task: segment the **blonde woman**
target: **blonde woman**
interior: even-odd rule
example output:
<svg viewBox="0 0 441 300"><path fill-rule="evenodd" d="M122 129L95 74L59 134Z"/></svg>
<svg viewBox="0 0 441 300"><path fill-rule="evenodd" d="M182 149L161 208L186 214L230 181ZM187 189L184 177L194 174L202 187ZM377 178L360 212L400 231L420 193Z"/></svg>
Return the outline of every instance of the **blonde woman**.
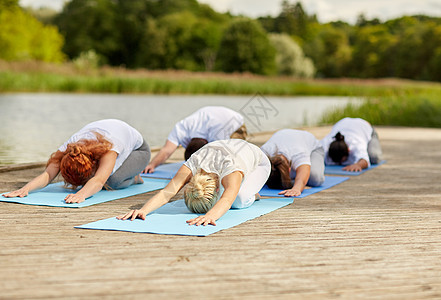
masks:
<svg viewBox="0 0 441 300"><path fill-rule="evenodd" d="M190 211L203 215L187 221L188 225L212 225L231 208L245 208L251 206L258 197L258 193L265 183L270 173L271 166L268 158L258 147L243 140L237 139L215 141L209 143L197 151L187 160L167 186L146 202L140 210L133 210L117 218L123 220L140 218L144 220L147 214L167 203L188 183L184 191L185 202Z"/></svg>

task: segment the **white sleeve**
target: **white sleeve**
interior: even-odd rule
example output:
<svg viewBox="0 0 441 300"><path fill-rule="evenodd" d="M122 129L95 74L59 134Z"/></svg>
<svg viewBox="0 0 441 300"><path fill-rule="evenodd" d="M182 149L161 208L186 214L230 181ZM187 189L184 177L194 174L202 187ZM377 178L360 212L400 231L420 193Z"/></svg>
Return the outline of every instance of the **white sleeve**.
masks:
<svg viewBox="0 0 441 300"><path fill-rule="evenodd" d="M182 135L183 131L181 122L178 122L168 136L168 140L177 146L178 146L182 144Z"/></svg>
<svg viewBox="0 0 441 300"><path fill-rule="evenodd" d="M296 169L300 166L303 165L311 165L310 154L309 154L305 152L301 152L296 154L291 157L291 163L293 168Z"/></svg>

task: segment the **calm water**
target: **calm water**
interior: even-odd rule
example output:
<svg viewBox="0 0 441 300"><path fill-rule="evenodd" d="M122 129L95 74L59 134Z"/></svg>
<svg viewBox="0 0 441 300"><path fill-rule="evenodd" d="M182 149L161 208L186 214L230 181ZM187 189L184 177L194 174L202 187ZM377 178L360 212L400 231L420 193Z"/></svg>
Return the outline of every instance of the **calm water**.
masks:
<svg viewBox="0 0 441 300"><path fill-rule="evenodd" d="M353 98L339 97L264 97L260 95L252 96L183 96L80 94L6 94L0 96L0 165L19 163L46 161L51 153L55 151L72 134L88 123L100 119L111 118L122 119L140 131L150 146L162 146L166 138L176 122L182 119L201 107L209 105L222 105L240 112L245 116L245 123L251 133L261 131L270 131L288 127L292 128L308 125L315 125L326 110L344 106L349 102L361 101Z"/></svg>

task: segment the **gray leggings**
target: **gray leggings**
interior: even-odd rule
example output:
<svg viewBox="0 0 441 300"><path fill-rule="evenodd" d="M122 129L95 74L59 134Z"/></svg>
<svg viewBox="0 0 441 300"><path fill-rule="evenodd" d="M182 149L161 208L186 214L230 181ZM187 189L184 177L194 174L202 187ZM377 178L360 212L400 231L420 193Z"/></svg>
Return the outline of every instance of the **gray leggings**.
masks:
<svg viewBox="0 0 441 300"><path fill-rule="evenodd" d="M325 179L324 171L325 167L324 160L325 155L324 150L322 147L315 149L311 154L311 167L310 176L307 185L310 186L315 187L320 186L324 183Z"/></svg>
<svg viewBox="0 0 441 300"><path fill-rule="evenodd" d="M369 159L371 164L377 164L381 162L382 156L382 151L378 135L374 128L373 129L371 139L368 144L368 147L367 152L368 150Z"/></svg>
<svg viewBox="0 0 441 300"><path fill-rule="evenodd" d="M310 176L307 185L313 187L321 186L324 183L325 179L324 171L325 167L324 160L325 155L324 150L321 146L313 151L312 152L310 157L311 163ZM291 170L290 175L291 179L294 180L295 178L296 172L293 170Z"/></svg>
<svg viewBox="0 0 441 300"><path fill-rule="evenodd" d="M113 189L120 189L128 187L134 183L134 178L142 172L149 162L151 154L148 144L144 141L140 148L133 151L132 152L123 163L108 179L106 183L109 188Z"/></svg>

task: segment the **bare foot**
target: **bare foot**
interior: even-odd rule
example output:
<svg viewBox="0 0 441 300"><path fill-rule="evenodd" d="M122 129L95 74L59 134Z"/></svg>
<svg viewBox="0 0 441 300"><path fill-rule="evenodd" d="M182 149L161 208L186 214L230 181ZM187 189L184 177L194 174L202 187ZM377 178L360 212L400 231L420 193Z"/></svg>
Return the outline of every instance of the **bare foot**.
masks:
<svg viewBox="0 0 441 300"><path fill-rule="evenodd" d="M255 201L257 201L261 199L260 195L261 194L257 193L255 195Z"/></svg>
<svg viewBox="0 0 441 300"><path fill-rule="evenodd" d="M134 184L140 184L144 183L143 179L142 179L141 175L136 175L138 176L135 176L134 180Z"/></svg>

